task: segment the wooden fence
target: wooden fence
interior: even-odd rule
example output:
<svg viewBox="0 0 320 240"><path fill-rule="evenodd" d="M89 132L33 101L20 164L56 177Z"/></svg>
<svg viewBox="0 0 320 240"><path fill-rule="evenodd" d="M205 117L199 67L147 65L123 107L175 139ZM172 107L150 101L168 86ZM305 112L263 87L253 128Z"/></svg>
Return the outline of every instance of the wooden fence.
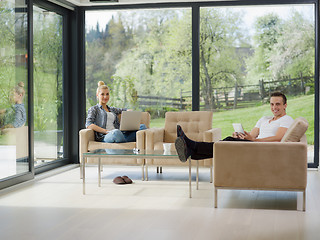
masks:
<svg viewBox="0 0 320 240"><path fill-rule="evenodd" d="M172 98L160 96L143 96L139 95L138 97L138 101L139 107L143 108L144 109L150 107L161 107L159 108L167 107L179 109L185 109L188 104L189 104L186 100L187 97L182 95L185 93L181 91L180 96L179 98Z"/></svg>
<svg viewBox="0 0 320 240"><path fill-rule="evenodd" d="M308 93L314 85L314 76L301 76L298 78L291 78L289 77L278 80L268 81L260 79L259 84L251 85L240 85L236 84L233 86L227 87L213 88L213 99L211 99L210 104L205 105L203 96L200 97L200 109L205 110L231 109L247 107L254 105L258 103L267 101L271 92L280 91L288 95L294 96ZM192 91L184 92L180 91L180 97L174 98L159 96L138 96L138 104L143 109L150 108L163 108L167 107L174 108L178 110L182 110L191 105L192 99Z"/></svg>
<svg viewBox="0 0 320 240"><path fill-rule="evenodd" d="M260 80L258 85L237 85L236 83L234 87L215 88L214 87L213 92L214 99L212 99L211 110L215 109L226 108L226 109L248 107L257 103L258 102L263 102L267 100L272 92L276 91L280 91L288 95L294 96L308 93L314 85L314 78L311 76L301 76L298 78L291 78L289 77L279 80L270 81Z"/></svg>

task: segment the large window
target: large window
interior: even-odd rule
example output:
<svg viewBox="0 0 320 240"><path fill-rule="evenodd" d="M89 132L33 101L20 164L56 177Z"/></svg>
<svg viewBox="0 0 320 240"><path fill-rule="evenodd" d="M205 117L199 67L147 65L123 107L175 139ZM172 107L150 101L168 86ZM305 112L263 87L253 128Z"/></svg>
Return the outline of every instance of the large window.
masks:
<svg viewBox="0 0 320 240"><path fill-rule="evenodd" d="M61 15L35 6L33 9L34 31L34 107L34 160L35 165L39 165L50 162L63 157L63 134L62 87L63 72L62 63L62 58L63 54L62 48L63 36L62 32L63 18Z"/></svg>
<svg viewBox="0 0 320 240"><path fill-rule="evenodd" d="M109 104L112 106L143 110L151 112L153 124L156 124L156 119L163 118L165 111L191 110L192 61L191 56L191 9L169 9L155 10L115 11L86 12L86 76L87 108L97 103L96 96L97 83L102 80L111 88L111 98Z"/></svg>
<svg viewBox="0 0 320 240"><path fill-rule="evenodd" d="M232 7L208 7L202 2L199 12L199 28L194 23L192 28L191 9L154 9L144 10L136 9L121 11L106 10L86 12L86 75L87 109L96 103L95 91L98 81L102 80L111 87L111 105L148 111L152 114L151 126L164 126L164 112L191 110L192 90L192 64L199 63L200 109L214 111L213 127L221 128L223 138L233 133L232 122L241 122L248 131L252 129L259 118L265 115L272 115L268 102L270 93L274 91L283 91L288 97L287 114L295 118L301 116L308 120L309 128L306 134L308 142L308 159L311 164L314 160L314 128L315 78L316 44L315 28L315 4L283 5L267 5ZM192 32L197 33L199 29L199 58L192 59Z"/></svg>
<svg viewBox="0 0 320 240"><path fill-rule="evenodd" d="M313 162L315 82L315 24L314 5L284 5L280 6L231 7L219 8L204 7L200 9L200 85L201 109L214 111L214 126L221 128L223 137L230 135L233 131L232 122L241 122L246 130L250 131L255 125L258 119L264 116L272 116L268 102L269 94L274 91L282 91L288 96L287 114L295 118L302 116L308 120L310 129L306 132L309 148L309 162Z"/></svg>
<svg viewBox="0 0 320 240"><path fill-rule="evenodd" d="M16 6L13 1L0 1L0 86L0 123L1 127L0 138L0 179L9 177L28 172L29 170L28 145L28 124L27 120L28 110L27 100L28 98L28 86L27 75L28 77L27 62L28 57L27 52L27 17L26 6L22 5Z"/></svg>

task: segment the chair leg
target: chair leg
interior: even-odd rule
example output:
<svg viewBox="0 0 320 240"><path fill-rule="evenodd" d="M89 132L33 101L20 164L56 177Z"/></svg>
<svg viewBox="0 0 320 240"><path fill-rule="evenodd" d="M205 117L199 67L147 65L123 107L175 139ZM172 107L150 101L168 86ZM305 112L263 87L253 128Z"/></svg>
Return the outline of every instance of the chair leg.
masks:
<svg viewBox="0 0 320 240"><path fill-rule="evenodd" d="M145 180L148 181L148 167L149 166L145 165Z"/></svg>
<svg viewBox="0 0 320 240"><path fill-rule="evenodd" d="M160 166L160 172L162 175L162 166Z"/></svg>
<svg viewBox="0 0 320 240"><path fill-rule="evenodd" d="M210 183L214 182L213 181L213 166L211 166L210 169Z"/></svg>
<svg viewBox="0 0 320 240"><path fill-rule="evenodd" d="M159 166L157 166L156 171L156 173L159 173Z"/></svg>
<svg viewBox="0 0 320 240"><path fill-rule="evenodd" d="M192 198L191 181L191 160L189 157L189 198Z"/></svg>
<svg viewBox="0 0 320 240"><path fill-rule="evenodd" d="M303 211L306 211L306 190L304 190L303 193Z"/></svg>
<svg viewBox="0 0 320 240"><path fill-rule="evenodd" d="M215 186L214 191L215 196L214 199L214 207L217 208L217 204L218 198L217 194L218 194L217 188Z"/></svg>
<svg viewBox="0 0 320 240"><path fill-rule="evenodd" d="M198 191L199 187L199 161L196 161L196 168L197 166L196 173L196 188Z"/></svg>

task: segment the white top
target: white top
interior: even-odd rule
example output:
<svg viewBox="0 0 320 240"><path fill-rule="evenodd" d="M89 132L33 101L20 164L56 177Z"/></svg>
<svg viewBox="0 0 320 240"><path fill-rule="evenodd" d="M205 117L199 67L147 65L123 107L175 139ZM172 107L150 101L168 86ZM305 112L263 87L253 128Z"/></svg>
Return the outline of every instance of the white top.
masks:
<svg viewBox="0 0 320 240"><path fill-rule="evenodd" d="M114 124L113 124L115 120L115 117L113 113L109 112L107 112L107 121L105 129L109 131L110 131L115 129Z"/></svg>
<svg viewBox="0 0 320 240"><path fill-rule="evenodd" d="M259 134L257 138L258 139L274 136L276 135L276 131L277 132L279 127L289 128L293 122L294 121L293 118L287 115L284 115L284 116L274 121L269 122L274 117L272 116L266 116L259 119L255 127L259 128Z"/></svg>

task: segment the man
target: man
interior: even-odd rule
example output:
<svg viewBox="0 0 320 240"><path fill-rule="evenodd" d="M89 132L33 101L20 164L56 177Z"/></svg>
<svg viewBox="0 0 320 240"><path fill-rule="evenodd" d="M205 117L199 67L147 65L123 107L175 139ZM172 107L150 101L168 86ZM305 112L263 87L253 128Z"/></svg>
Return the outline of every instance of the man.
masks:
<svg viewBox="0 0 320 240"><path fill-rule="evenodd" d="M250 133L244 131L244 134L234 132L231 136L224 139L221 141L241 141L264 142L279 142L293 122L294 121L291 116L286 115L287 99L283 93L279 92L275 92L271 94L270 101L270 106L273 116L263 117L259 119L255 126ZM213 157L213 146L214 142L197 142L190 139L185 135L181 127L178 124L177 129L177 134L178 136L175 142L175 146L180 160L185 163L190 155L192 159L197 160Z"/></svg>

